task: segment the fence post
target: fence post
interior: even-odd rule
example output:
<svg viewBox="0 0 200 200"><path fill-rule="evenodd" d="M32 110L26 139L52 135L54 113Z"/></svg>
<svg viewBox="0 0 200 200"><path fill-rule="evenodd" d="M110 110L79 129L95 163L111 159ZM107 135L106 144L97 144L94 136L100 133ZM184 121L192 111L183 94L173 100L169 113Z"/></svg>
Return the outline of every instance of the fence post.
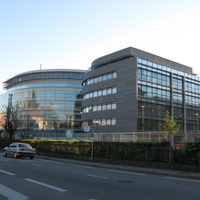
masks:
<svg viewBox="0 0 200 200"><path fill-rule="evenodd" d="M93 160L93 155L94 147L93 142L92 140L91 149L91 163Z"/></svg>
<svg viewBox="0 0 200 200"><path fill-rule="evenodd" d="M197 156L198 166L200 163L200 150L198 150Z"/></svg>
<svg viewBox="0 0 200 200"><path fill-rule="evenodd" d="M146 146L145 148L145 160L147 160L147 154L148 150Z"/></svg>
<svg viewBox="0 0 200 200"><path fill-rule="evenodd" d="M169 148L169 163L172 163L173 161L173 150L170 146Z"/></svg>

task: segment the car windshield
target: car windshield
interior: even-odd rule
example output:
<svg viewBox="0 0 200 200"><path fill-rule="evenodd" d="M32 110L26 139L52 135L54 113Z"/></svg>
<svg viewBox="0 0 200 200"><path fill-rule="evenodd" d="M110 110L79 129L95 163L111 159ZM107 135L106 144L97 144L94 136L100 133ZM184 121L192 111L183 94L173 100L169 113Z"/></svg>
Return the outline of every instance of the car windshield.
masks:
<svg viewBox="0 0 200 200"><path fill-rule="evenodd" d="M32 148L29 144L19 144L19 148L20 147Z"/></svg>

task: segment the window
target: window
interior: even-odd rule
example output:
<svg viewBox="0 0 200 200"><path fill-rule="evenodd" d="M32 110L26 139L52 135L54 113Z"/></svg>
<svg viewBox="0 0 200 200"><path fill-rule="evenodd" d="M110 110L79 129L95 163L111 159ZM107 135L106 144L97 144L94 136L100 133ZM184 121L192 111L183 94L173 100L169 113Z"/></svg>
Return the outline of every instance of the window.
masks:
<svg viewBox="0 0 200 200"><path fill-rule="evenodd" d="M94 77L86 80L82 85L84 86L89 85L94 83L98 83L99 82L104 81L118 77L117 76L117 72L112 72L105 74Z"/></svg>
<svg viewBox="0 0 200 200"><path fill-rule="evenodd" d="M102 110L106 110L106 104L103 104L102 106Z"/></svg>
<svg viewBox="0 0 200 200"><path fill-rule="evenodd" d="M92 91L90 94L89 92L89 98L92 98L94 94Z"/></svg>
<svg viewBox="0 0 200 200"><path fill-rule="evenodd" d="M89 106L89 112L92 112L93 110L92 111L93 107L91 106Z"/></svg>
<svg viewBox="0 0 200 200"><path fill-rule="evenodd" d="M106 109L108 110L112 109L112 104L111 103L107 103Z"/></svg>
<svg viewBox="0 0 200 200"><path fill-rule="evenodd" d="M112 109L116 109L116 102L113 102L112 105Z"/></svg>
<svg viewBox="0 0 200 200"><path fill-rule="evenodd" d="M112 79L112 73L109 73L108 75L108 79Z"/></svg>
<svg viewBox="0 0 200 200"><path fill-rule="evenodd" d="M83 99L94 98L92 97L102 96L103 94L103 96L111 94L115 94L117 92L117 88L115 87L111 87L113 88L105 88L102 90L95 91L87 93L83 95Z"/></svg>
<svg viewBox="0 0 200 200"><path fill-rule="evenodd" d="M103 96L107 94L107 89L103 89Z"/></svg>
<svg viewBox="0 0 200 200"><path fill-rule="evenodd" d="M112 91L113 94L117 92L117 88L115 86L114 88L113 86Z"/></svg>
<svg viewBox="0 0 200 200"><path fill-rule="evenodd" d="M99 112L100 111L102 110L102 106L100 105L99 104L97 108Z"/></svg>
<svg viewBox="0 0 200 200"><path fill-rule="evenodd" d="M117 73L115 72L113 72L113 78L116 78L117 77Z"/></svg>
<svg viewBox="0 0 200 200"><path fill-rule="evenodd" d="M107 89L107 94L111 94L112 93L112 89L110 88Z"/></svg>
<svg viewBox="0 0 200 200"><path fill-rule="evenodd" d="M98 96L102 96L102 90L98 90Z"/></svg>
<svg viewBox="0 0 200 200"><path fill-rule="evenodd" d="M102 119L102 126L105 125L106 125L106 119Z"/></svg>
<svg viewBox="0 0 200 200"><path fill-rule="evenodd" d="M100 83L103 79L103 77L101 76L99 76L99 81Z"/></svg>
<svg viewBox="0 0 200 200"><path fill-rule="evenodd" d="M97 93L98 95L97 91L94 91L94 97L97 97Z"/></svg>
<svg viewBox="0 0 200 200"><path fill-rule="evenodd" d="M95 77L94 79L94 83L97 83L98 81L98 77Z"/></svg>
<svg viewBox="0 0 200 200"><path fill-rule="evenodd" d="M103 76L103 81L107 80L108 76L107 78L107 74L106 74L104 75Z"/></svg>
<svg viewBox="0 0 200 200"><path fill-rule="evenodd" d="M112 125L116 125L116 118L112 118Z"/></svg>
<svg viewBox="0 0 200 200"><path fill-rule="evenodd" d="M93 105L93 110L94 112L97 111L97 105Z"/></svg>
<svg viewBox="0 0 200 200"><path fill-rule="evenodd" d="M105 110L112 110L116 109L116 102L111 102L113 103L108 103L95 105L87 106L83 108L83 113L93 112Z"/></svg>
<svg viewBox="0 0 200 200"><path fill-rule="evenodd" d="M107 125L111 125L111 119L107 119L106 122Z"/></svg>
<svg viewBox="0 0 200 200"><path fill-rule="evenodd" d="M102 125L102 121L103 120L99 119L97 120L99 125Z"/></svg>

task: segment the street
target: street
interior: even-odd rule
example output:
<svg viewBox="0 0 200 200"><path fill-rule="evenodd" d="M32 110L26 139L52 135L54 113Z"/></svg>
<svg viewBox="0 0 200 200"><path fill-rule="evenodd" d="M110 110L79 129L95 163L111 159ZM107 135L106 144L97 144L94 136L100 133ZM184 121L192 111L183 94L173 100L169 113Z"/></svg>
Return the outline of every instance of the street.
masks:
<svg viewBox="0 0 200 200"><path fill-rule="evenodd" d="M0 153L0 200L27 200L53 200L57 199L62 200L120 200L124 199L147 200L187 200L189 199L198 200L200 195L200 180L196 180L180 178L165 176L125 171L80 165L76 164L60 162L42 159L36 158L32 160L25 158L16 159L11 157L4 157Z"/></svg>

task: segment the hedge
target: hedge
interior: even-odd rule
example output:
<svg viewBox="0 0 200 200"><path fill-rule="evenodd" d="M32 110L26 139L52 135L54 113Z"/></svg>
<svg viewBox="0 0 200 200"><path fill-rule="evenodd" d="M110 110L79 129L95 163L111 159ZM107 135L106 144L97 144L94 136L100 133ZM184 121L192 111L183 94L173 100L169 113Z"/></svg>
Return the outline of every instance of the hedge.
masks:
<svg viewBox="0 0 200 200"><path fill-rule="evenodd" d="M0 139L0 150L7 146L12 142L19 142L19 141L28 143L33 146L36 150L37 154L41 154L64 157L67 158L72 158L90 160L106 160L111 162L115 162L120 161L120 162L135 161L145 161L180 164L186 164L190 165L199 166L200 164L200 142L186 142L184 148L172 148L169 142L131 142L104 142L78 141L56 140L17 140L11 141L7 139Z"/></svg>

